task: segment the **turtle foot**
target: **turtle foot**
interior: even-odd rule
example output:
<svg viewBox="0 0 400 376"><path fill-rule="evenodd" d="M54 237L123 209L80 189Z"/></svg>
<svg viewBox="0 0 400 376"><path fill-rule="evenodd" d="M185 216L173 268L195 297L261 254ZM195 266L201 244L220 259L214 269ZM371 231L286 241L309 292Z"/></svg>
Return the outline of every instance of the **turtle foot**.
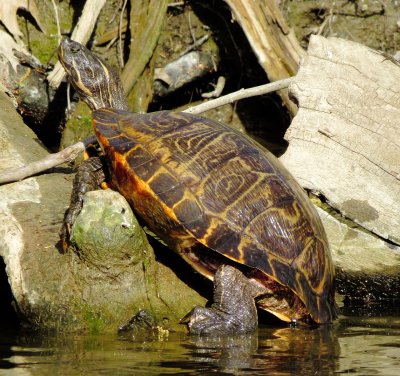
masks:
<svg viewBox="0 0 400 376"><path fill-rule="evenodd" d="M251 332L256 329L257 325L245 328L232 316L216 309L197 306L187 315L181 320L181 323L186 323L188 327L190 334L203 335L233 334L240 333Z"/></svg>
<svg viewBox="0 0 400 376"><path fill-rule="evenodd" d="M259 283L246 277L237 269L229 265L224 265L218 269L215 275L214 282L214 302L210 308L196 307L180 321L186 323L191 334L205 335L234 334L253 332L257 329L258 323L257 311L254 298L266 292L264 287Z"/></svg>
<svg viewBox="0 0 400 376"><path fill-rule="evenodd" d="M93 157L82 162L76 174L74 179L70 202L70 206L65 215L61 229L59 233L60 237L61 252L67 253L70 243L70 238L72 226L81 210L83 203L83 198L86 192L98 189L100 184L105 180L105 176L100 158L96 157Z"/></svg>

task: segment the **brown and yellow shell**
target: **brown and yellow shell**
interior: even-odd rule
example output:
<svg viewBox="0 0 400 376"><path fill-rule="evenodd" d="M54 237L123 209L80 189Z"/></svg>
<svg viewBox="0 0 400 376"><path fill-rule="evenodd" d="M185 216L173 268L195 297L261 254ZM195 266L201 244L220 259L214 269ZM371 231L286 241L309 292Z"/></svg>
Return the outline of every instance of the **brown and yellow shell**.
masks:
<svg viewBox="0 0 400 376"><path fill-rule="evenodd" d="M275 157L249 138L225 125L214 121L184 113L160 112L145 114L137 114L111 109L102 109L93 112L94 129L108 161L112 179L111 184L125 196L137 213L147 224L151 230L177 252L197 270L211 279L220 263L231 262L242 266L249 277L257 278L272 291L277 291L286 304L277 303L275 308L268 302L261 306L287 321L302 319L308 314L315 322L322 323L330 322L335 316L334 307L334 269L325 233L319 217L303 190Z"/></svg>

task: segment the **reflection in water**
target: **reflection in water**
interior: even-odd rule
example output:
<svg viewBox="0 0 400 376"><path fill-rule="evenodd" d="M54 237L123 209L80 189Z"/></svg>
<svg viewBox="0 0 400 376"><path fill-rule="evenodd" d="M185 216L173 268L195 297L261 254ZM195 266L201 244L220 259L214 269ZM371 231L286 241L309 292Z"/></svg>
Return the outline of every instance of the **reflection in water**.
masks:
<svg viewBox="0 0 400 376"><path fill-rule="evenodd" d="M274 338L260 342L259 352L264 355L266 361L270 364L269 368L271 372L286 373L300 375L328 375L333 374L338 367L338 361L340 353L339 341L333 326L325 326L312 329L292 329L288 328L277 330L274 334Z"/></svg>
<svg viewBox="0 0 400 376"><path fill-rule="evenodd" d="M148 375L187 374L200 375L213 373L229 375L331 375L335 374L376 375L397 375L400 364L400 319L374 319L341 319L336 325L310 329L306 328L260 328L257 334L225 337L201 337L189 336L184 333L154 334L131 337L120 337L116 335L98 336L41 337L36 334L7 335L0 331L0 374L15 375L46 375L50 374L65 375Z"/></svg>
<svg viewBox="0 0 400 376"><path fill-rule="evenodd" d="M338 339L330 326L325 328L308 329L300 328L260 329L259 334L224 337L191 337L189 343L185 346L189 351L191 357L188 360L187 369L193 368L193 362L201 366L201 371L212 372L216 371L234 374L262 374L266 372L276 374L311 375L322 374L326 375L333 374L338 367L337 362L340 352ZM183 368L183 364L163 362L159 365L163 367L178 366Z"/></svg>
<svg viewBox="0 0 400 376"><path fill-rule="evenodd" d="M244 335L220 337L191 337L189 343L184 346L190 350L191 359L198 364L202 363L202 368L208 371L218 370L220 371L237 373L238 370L246 369L248 370L253 369L256 365L256 357L258 346L258 338L257 334L250 334Z"/></svg>

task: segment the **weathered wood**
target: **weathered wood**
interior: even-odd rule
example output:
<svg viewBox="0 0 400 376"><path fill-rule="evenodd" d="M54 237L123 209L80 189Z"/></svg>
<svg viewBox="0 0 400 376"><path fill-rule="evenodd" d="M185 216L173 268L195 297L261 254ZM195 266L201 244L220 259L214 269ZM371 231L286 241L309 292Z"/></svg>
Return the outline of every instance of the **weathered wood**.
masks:
<svg viewBox="0 0 400 376"><path fill-rule="evenodd" d="M265 71L270 81L275 81L296 75L300 61L305 56L305 52L301 47L292 29L288 27L277 5L277 2L265 0L225 0L231 9L235 20L240 24L260 64ZM280 93L285 104L291 113L295 114L297 110L296 106L289 98L286 90Z"/></svg>
<svg viewBox="0 0 400 376"><path fill-rule="evenodd" d="M121 75L121 79L125 92L129 94L141 74L150 60L156 47L161 31L162 26L166 15L168 4L168 0L136 0L131 2L130 23L131 38L130 45L130 55Z"/></svg>
<svg viewBox="0 0 400 376"><path fill-rule="evenodd" d="M307 56L304 60L294 82L290 87L290 91L298 100L299 110L286 135L290 145L281 160L297 178L304 187L326 197L330 205L352 220L381 237L400 244L400 69L399 65L378 52L356 43L335 38L327 38L312 36Z"/></svg>
<svg viewBox="0 0 400 376"><path fill-rule="evenodd" d="M41 20L40 13L36 4L36 1L32 0L2 0L0 3L0 21L7 29L13 36L20 46L24 46L23 39L23 35L18 24L17 15L17 9L23 9L30 14L35 21L38 27L45 33L45 28Z"/></svg>
<svg viewBox="0 0 400 376"><path fill-rule="evenodd" d="M351 225L337 216L332 216L322 209L317 207L318 212L323 222L328 238L336 271L336 292L351 299L369 301L378 300L382 303L388 303L392 299L400 299L400 246L396 246L361 229Z"/></svg>

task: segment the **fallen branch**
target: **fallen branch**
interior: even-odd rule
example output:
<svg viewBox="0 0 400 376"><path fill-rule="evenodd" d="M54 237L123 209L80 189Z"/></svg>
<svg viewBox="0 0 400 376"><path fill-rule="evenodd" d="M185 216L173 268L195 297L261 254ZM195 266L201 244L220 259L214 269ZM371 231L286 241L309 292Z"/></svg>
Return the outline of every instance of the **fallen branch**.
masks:
<svg viewBox="0 0 400 376"><path fill-rule="evenodd" d="M128 96L152 57L159 38L162 32L162 26L167 14L168 1L164 0L159 1L149 0L144 1L136 1L136 6L131 6L130 18L131 20L131 36L129 49L130 51L129 57L121 73L121 79L124 89Z"/></svg>
<svg viewBox="0 0 400 376"><path fill-rule="evenodd" d="M184 112L194 114L199 114L206 111L222 106L226 104L232 103L238 100L251 97L265 94L280 90L288 87L294 79L293 77L267 84L254 87L246 89L241 89L237 91L218 98L213 100L208 101L196 106L191 107L183 111Z"/></svg>
<svg viewBox="0 0 400 376"><path fill-rule="evenodd" d="M11 168L0 172L0 185L3 184L19 181L67 162L73 161L79 154L85 150L85 142L79 142L68 147L57 153L50 154L41 160L34 162L18 168ZM294 78L288 78L286 79L263 85L247 89L242 89L238 91L184 110L183 112L194 114L198 114L244 98L265 94L286 88L293 82Z"/></svg>
<svg viewBox="0 0 400 376"><path fill-rule="evenodd" d="M57 153L50 154L42 159L17 168L11 168L1 171L0 184L4 184L19 181L67 162L71 162L75 160L77 156L85 150L85 146L83 142L79 142L75 144L68 147Z"/></svg>

